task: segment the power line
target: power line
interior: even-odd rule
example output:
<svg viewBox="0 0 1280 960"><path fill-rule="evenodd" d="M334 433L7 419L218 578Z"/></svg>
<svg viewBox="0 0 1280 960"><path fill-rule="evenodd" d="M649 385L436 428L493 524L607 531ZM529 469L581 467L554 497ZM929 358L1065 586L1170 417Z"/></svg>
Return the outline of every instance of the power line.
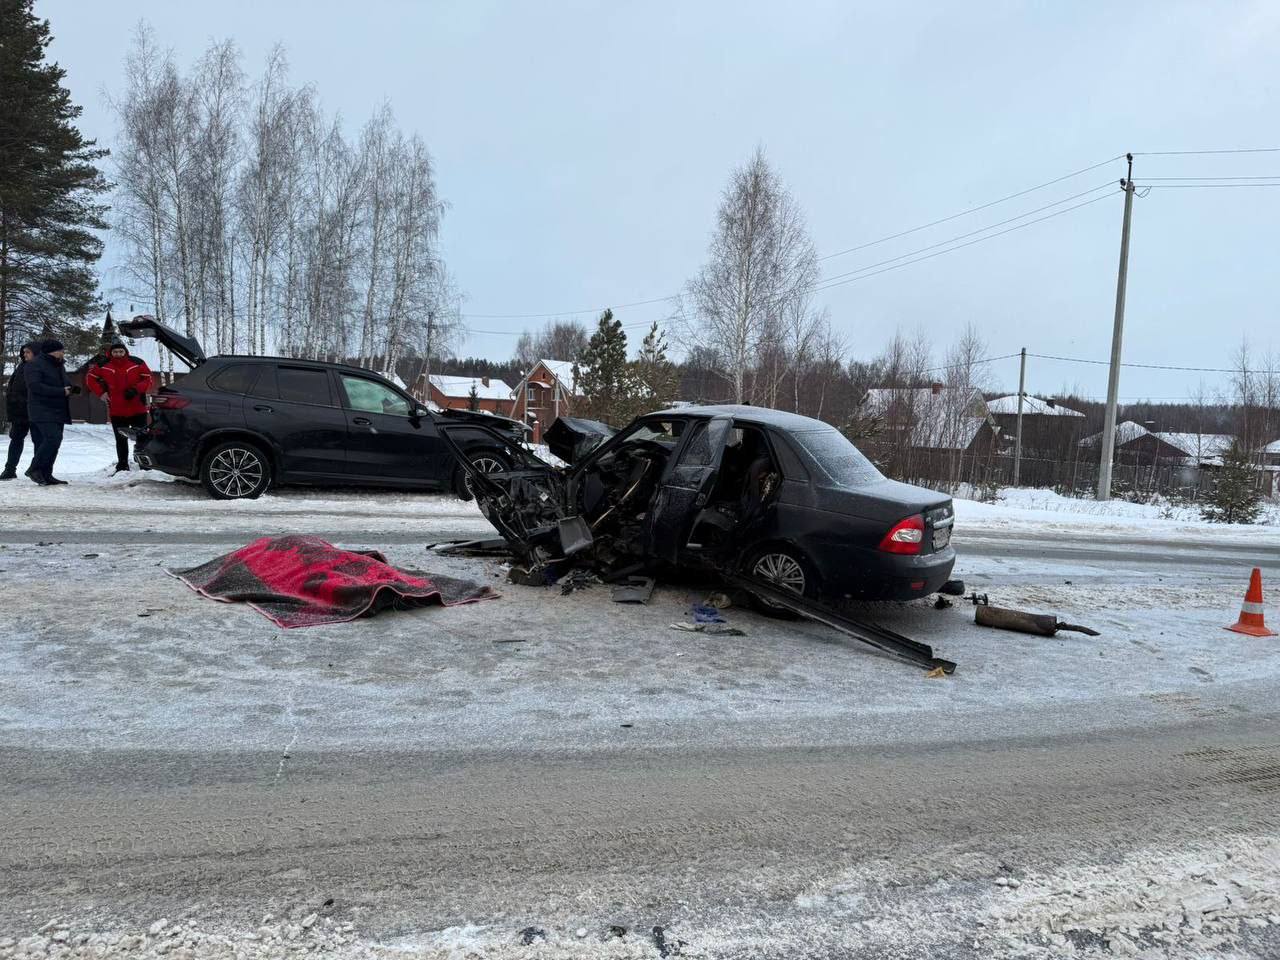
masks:
<svg viewBox="0 0 1280 960"><path fill-rule="evenodd" d="M1025 228L1109 198L1114 194L1108 193L1036 219L989 235L978 238L910 260L857 276L852 276L845 279L838 279L830 283L823 281L821 285L811 288L814 293L861 280L942 255Z"/></svg>
<svg viewBox="0 0 1280 960"><path fill-rule="evenodd" d="M464 314L466 318L483 319L535 319L598 313L602 312L607 307L596 307L579 310L550 312L546 313L512 314ZM667 296L638 301L609 305L609 309L619 309L669 301L678 295L673 294Z"/></svg>
<svg viewBox="0 0 1280 960"><path fill-rule="evenodd" d="M1037 185L942 218L818 258L820 262L864 249L912 234L1009 201L1095 170L1122 158L1123 154L1088 166ZM466 313L462 316L467 319L541 319L576 316L601 312L603 307L569 310L539 313L495 314ZM616 309L648 305L672 300L679 294L672 294L666 296L612 305ZM1031 211L1023 216L1069 201L1072 197ZM1087 191L1080 196L1094 191ZM489 331L472 331L478 333Z"/></svg>
<svg viewBox="0 0 1280 960"><path fill-rule="evenodd" d="M1034 192L1102 167L1121 159L1125 155L1121 154L1030 188L1025 189L1009 195L927 223L875 240L820 257L819 261L835 258L936 226Z"/></svg>
<svg viewBox="0 0 1280 960"><path fill-rule="evenodd" d="M471 328L467 328L466 332L468 335L473 334L497 335L512 336L520 336L527 331L494 330L482 330ZM638 321L620 325L624 329L630 329L651 326L654 321ZM561 316L560 313L555 316Z"/></svg>
<svg viewBox="0 0 1280 960"><path fill-rule="evenodd" d="M1141 177L1136 179L1144 181L1232 181L1259 180L1267 180L1280 178L1280 174L1269 175L1243 176L1191 176L1169 177Z"/></svg>
<svg viewBox="0 0 1280 960"><path fill-rule="evenodd" d="M1127 362L1119 364L1124 367L1165 370L1199 372L1235 373L1235 369L1227 368L1215 368ZM1051 355L1028 353L1028 357L1035 357L1041 359L1097 365L1109 365L1109 361Z"/></svg>
<svg viewBox="0 0 1280 960"><path fill-rule="evenodd" d="M864 266L864 267L823 278L818 283L824 283L863 272L887 264L901 260L980 234L985 233L998 227L1021 220L1036 213L1055 207L1114 185L1112 181L1108 182L1074 195L1029 211L1021 215L991 224L985 227L938 242L898 256Z"/></svg>
<svg viewBox="0 0 1280 960"><path fill-rule="evenodd" d="M1059 205L1102 188L1094 189L1036 209L1030 212L904 255L821 280L812 290L816 292L870 277L962 248L1065 213L1104 198L1099 197L1023 224L915 259L907 259L921 253L1026 217L1033 213ZM842 256L934 227L1024 196L1103 167L1123 158L1123 153L1028 188L926 223L820 257L819 262ZM1166 178L1141 178L1145 181L1191 180L1195 183L1152 183L1150 188L1172 188L1261 187L1280 186L1280 182L1220 183L1199 182L1214 180L1263 180L1267 177L1247 178L1206 177ZM463 319L548 319L596 314L606 308L592 308L536 313L486 314L463 313ZM1280 153L1280 147L1181 151L1137 151L1134 156L1189 156ZM672 301L680 294L674 294L610 305L614 310ZM470 330L470 333L494 335L520 335L509 331ZM645 326L647 322L623 327Z"/></svg>
<svg viewBox="0 0 1280 960"><path fill-rule="evenodd" d="M1019 352L1011 354L989 357L977 360L951 364L947 364L926 368L918 372L925 373L972 366L1021 356Z"/></svg>
<svg viewBox="0 0 1280 960"><path fill-rule="evenodd" d="M1269 187L1280 186L1280 181L1275 182L1241 183L1204 183L1176 184L1170 183L1149 185L1146 189L1154 189L1187 188L1195 189Z"/></svg>
<svg viewBox="0 0 1280 960"><path fill-rule="evenodd" d="M1172 156L1205 155L1243 154L1264 153L1280 153L1280 147L1250 148L1182 151L1158 151L1134 152L1134 156Z"/></svg>

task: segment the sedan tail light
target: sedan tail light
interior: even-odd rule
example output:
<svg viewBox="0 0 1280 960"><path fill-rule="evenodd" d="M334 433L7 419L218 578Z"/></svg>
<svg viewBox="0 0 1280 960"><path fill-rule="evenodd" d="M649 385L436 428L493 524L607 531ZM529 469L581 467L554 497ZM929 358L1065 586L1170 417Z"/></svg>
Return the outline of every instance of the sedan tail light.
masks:
<svg viewBox="0 0 1280 960"><path fill-rule="evenodd" d="M151 404L153 409L174 410L181 409L190 405L191 400L187 397L176 394L157 394L152 397Z"/></svg>
<svg viewBox="0 0 1280 960"><path fill-rule="evenodd" d="M898 554L916 555L921 552L924 537L925 523L922 515L917 514L900 521L885 535L879 545L881 551Z"/></svg>

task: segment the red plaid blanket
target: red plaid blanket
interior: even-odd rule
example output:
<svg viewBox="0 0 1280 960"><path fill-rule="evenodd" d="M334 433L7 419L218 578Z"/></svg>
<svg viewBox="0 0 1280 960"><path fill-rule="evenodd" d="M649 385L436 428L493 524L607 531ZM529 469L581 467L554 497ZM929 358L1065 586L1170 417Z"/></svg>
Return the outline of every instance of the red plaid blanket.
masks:
<svg viewBox="0 0 1280 960"><path fill-rule="evenodd" d="M384 556L376 551L351 551L338 548L316 536L263 537L233 552L191 569L166 571L202 595L224 602L245 602L283 628L345 622L393 607L400 609L433 604L451 605L498 597L491 587L465 580L401 570L387 564Z"/></svg>

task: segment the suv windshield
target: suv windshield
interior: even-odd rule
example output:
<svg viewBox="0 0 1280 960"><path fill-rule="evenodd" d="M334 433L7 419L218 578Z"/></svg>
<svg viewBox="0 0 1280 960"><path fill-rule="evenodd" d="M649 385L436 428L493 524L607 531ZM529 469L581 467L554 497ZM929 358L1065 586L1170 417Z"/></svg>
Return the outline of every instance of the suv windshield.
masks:
<svg viewBox="0 0 1280 960"><path fill-rule="evenodd" d="M883 478L882 474L846 437L833 427L828 426L821 429L795 432L788 434L797 441L831 480L839 484L849 486L863 485Z"/></svg>

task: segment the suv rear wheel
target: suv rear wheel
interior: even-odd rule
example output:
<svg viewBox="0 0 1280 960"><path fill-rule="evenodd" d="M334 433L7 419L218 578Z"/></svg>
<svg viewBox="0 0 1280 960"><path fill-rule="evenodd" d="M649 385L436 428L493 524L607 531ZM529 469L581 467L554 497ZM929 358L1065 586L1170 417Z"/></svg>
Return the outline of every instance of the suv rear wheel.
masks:
<svg viewBox="0 0 1280 960"><path fill-rule="evenodd" d="M497 452L485 450L470 456L474 466L483 473L494 473L509 470L510 466L505 457ZM466 501L472 500L474 496L471 485L470 474L459 465L456 469L455 492L459 499Z"/></svg>
<svg viewBox="0 0 1280 960"><path fill-rule="evenodd" d="M271 479L271 469L269 460L263 451L255 445L246 441L233 440L217 444L206 453L203 459L200 472L200 480L212 498L221 500L256 499L269 487Z"/></svg>

